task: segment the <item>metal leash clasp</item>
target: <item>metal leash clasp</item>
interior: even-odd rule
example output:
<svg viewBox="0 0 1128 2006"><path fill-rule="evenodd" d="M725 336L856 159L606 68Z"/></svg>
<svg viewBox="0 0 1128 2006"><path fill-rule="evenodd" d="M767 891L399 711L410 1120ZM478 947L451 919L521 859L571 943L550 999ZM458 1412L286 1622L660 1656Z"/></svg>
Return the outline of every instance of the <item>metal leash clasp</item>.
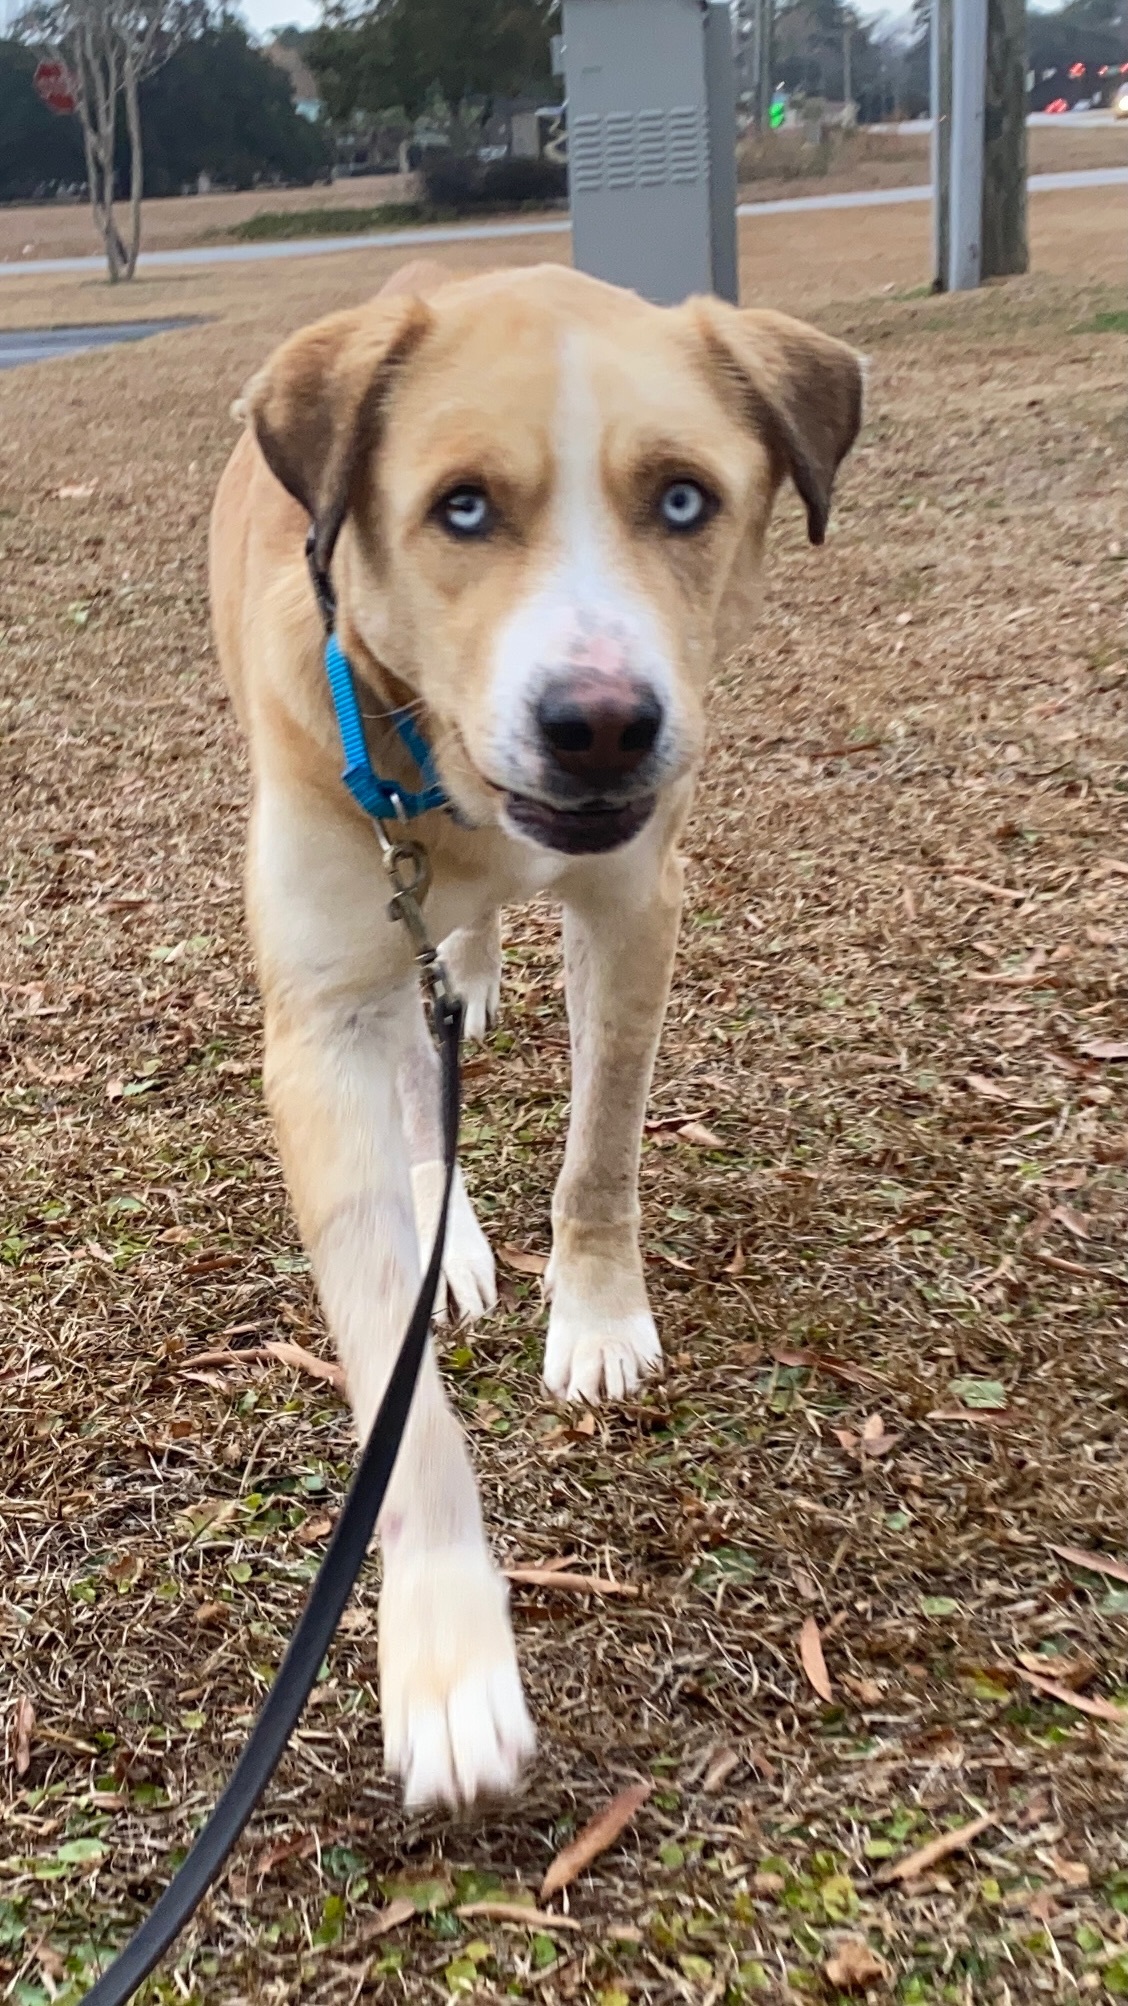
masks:
<svg viewBox="0 0 1128 2006"><path fill-rule="evenodd" d="M391 918L402 922L411 938L417 970L436 1012L449 1014L457 1002L444 967L428 931L422 909L433 876L426 849L417 842L402 838L393 841L383 823L375 822L381 845L383 865L392 889L388 910Z"/></svg>

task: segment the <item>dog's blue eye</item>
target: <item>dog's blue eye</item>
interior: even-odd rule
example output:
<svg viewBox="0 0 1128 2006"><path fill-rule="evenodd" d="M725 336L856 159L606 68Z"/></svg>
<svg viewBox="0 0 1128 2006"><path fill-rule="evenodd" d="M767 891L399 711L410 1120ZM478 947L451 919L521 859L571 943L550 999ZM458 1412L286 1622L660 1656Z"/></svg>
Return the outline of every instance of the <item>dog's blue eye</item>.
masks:
<svg viewBox="0 0 1128 2006"><path fill-rule="evenodd" d="M440 501L437 513L445 528L453 535L460 538L478 538L488 535L494 524L494 515L487 495L481 488L466 486L453 490Z"/></svg>
<svg viewBox="0 0 1128 2006"><path fill-rule="evenodd" d="M697 482L687 479L679 479L669 484L660 497L659 507L662 518L667 528L678 534L689 533L702 527L714 510L713 500Z"/></svg>

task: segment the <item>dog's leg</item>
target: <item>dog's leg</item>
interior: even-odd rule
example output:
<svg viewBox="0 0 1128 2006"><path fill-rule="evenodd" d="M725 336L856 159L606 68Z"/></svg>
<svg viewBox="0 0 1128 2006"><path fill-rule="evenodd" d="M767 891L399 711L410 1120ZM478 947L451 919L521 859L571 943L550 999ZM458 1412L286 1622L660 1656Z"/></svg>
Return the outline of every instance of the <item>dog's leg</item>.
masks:
<svg viewBox="0 0 1128 2006"><path fill-rule="evenodd" d="M417 998L412 1012L410 1040L399 1065L397 1081L410 1162L412 1191L421 1257L425 1263L434 1239L444 1181L440 1105L439 1061L427 1028L421 1003ZM446 1317L445 1292L448 1287L458 1315L474 1319L496 1308L497 1294L493 1255L470 1202L459 1166L455 1173L444 1253L444 1283L436 1309L438 1319Z"/></svg>
<svg viewBox="0 0 1128 2006"><path fill-rule="evenodd" d="M552 1299L543 1376L550 1389L568 1399L620 1398L661 1365L661 1348L647 1299L639 1243L638 1169L645 1105L667 999L679 926L683 876L682 862L672 847L656 863L637 860L580 874L565 889L565 969L573 1064L572 1109L565 1159L553 1201L553 1252L545 1285Z"/></svg>
<svg viewBox="0 0 1128 2006"><path fill-rule="evenodd" d="M462 998L465 1006L464 1033L469 1040L481 1041L496 1021L499 1009L502 953L500 914L495 912L475 926L455 930L442 943L440 952L454 988Z"/></svg>
<svg viewBox="0 0 1128 2006"><path fill-rule="evenodd" d="M345 1371L359 1436L368 1437L419 1285L420 1267L408 1162L396 1091L396 1066L415 1032L414 988L391 989L404 950L385 919L378 861L366 842L352 843L288 796L278 811L258 802L248 878L249 904L266 1010L265 1083L293 1205ZM381 1691L386 1762L403 1779L409 1803L456 1802L511 1788L533 1743L510 1628L506 1586L490 1557L466 1446L428 1351L380 1522L385 1571L380 1614Z"/></svg>

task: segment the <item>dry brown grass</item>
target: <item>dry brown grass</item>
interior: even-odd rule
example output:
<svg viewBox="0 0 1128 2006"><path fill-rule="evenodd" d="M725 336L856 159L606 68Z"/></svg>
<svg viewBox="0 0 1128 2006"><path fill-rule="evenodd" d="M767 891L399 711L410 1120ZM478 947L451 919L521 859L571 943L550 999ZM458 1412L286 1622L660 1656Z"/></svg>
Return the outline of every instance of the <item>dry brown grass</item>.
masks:
<svg viewBox="0 0 1128 2006"><path fill-rule="evenodd" d="M798 129L745 140L738 150L738 169L745 199L770 199L783 195L900 187L925 184L930 180L930 143L927 134L906 134L864 129L848 135L832 134L823 149L809 144ZM1128 125L1092 127L1031 127L1028 136L1030 173L1041 173L1128 166Z"/></svg>
<svg viewBox="0 0 1128 2006"><path fill-rule="evenodd" d="M894 298L868 282L911 287L921 249L898 216L867 263L875 217L828 218L837 234L748 235L758 295L809 308L873 357L872 410L823 554L805 548L794 505L781 507L760 629L717 679L713 754L691 830L687 924L644 1156L646 1246L671 1372L641 1399L575 1428L541 1394L536 1288L510 1273L498 1317L446 1350L498 1548L508 1561L566 1552L641 1589L635 1602L515 1591L519 1640L542 1751L523 1800L464 1826L404 1817L380 1771L371 1577L360 1591L295 1748L227 1879L152 1993L167 2002L438 2000L457 1993L600 2002L840 1997L843 1937L865 1939L907 2005L1123 1996L1128 1980L1125 1732L1024 1684L1025 1665L1101 1700L1128 1700L1124 1588L1055 1556L1054 1543L1124 1555L1128 1494L1128 1126L1121 1064L1128 913L1124 336L1093 331L1128 300L1104 275L1114 252L1075 197L1041 276L958 300ZM75 2000L95 1946L121 1941L214 1797L279 1653L352 1456L346 1412L325 1387L279 1366L193 1371L192 1354L276 1334L325 1343L284 1201L258 1085L258 1008L238 909L243 760L208 648L203 551L208 500L231 439L227 401L282 330L375 284L387 261L344 257L166 283L145 298L216 315L212 325L136 348L0 377L0 668L5 825L3 1526L0 1687L10 1723L0 1891L0 1980L24 2006ZM543 1250L567 1084L554 925L545 911L511 916L503 1024L470 1079L463 1158L495 1241ZM454 1899L535 1889L552 1852L618 1787L642 1775L658 1786L623 1841L570 1890L581 1931L454 1915ZM988 1812L994 1823L904 1884L883 1884L886 1863ZM90 314L91 292L3 290L2 309ZM813 1615L834 1690L822 1703L800 1670L798 1635ZM405 1878L420 1914L384 1938L374 1918ZM688 1118L716 1133L716 1149L678 1136Z"/></svg>
<svg viewBox="0 0 1128 2006"><path fill-rule="evenodd" d="M411 200L416 177L395 175L341 180L327 186L253 190L197 196L152 199L144 205L144 247L149 250L175 249L221 239L233 228L262 212L285 213L312 208L361 209ZM40 258L84 255L96 248L88 209L75 205L33 205L0 209L0 262L27 255Z"/></svg>

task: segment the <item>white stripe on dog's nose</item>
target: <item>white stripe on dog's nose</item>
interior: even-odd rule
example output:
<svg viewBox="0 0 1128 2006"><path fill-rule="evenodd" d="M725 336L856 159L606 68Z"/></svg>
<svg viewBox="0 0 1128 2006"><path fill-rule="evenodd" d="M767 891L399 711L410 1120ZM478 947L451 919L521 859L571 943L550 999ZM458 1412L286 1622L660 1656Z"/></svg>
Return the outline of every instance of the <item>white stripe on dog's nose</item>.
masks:
<svg viewBox="0 0 1128 2006"><path fill-rule="evenodd" d="M502 625L496 645L493 703L494 770L515 785L530 781L529 761L538 754L537 708L546 689L580 673L587 679L629 684L668 717L671 708L672 674L669 653L653 609L623 567L621 527L614 518L602 479L603 427L584 336L572 329L563 336L559 352L552 499L544 565L538 584Z"/></svg>

